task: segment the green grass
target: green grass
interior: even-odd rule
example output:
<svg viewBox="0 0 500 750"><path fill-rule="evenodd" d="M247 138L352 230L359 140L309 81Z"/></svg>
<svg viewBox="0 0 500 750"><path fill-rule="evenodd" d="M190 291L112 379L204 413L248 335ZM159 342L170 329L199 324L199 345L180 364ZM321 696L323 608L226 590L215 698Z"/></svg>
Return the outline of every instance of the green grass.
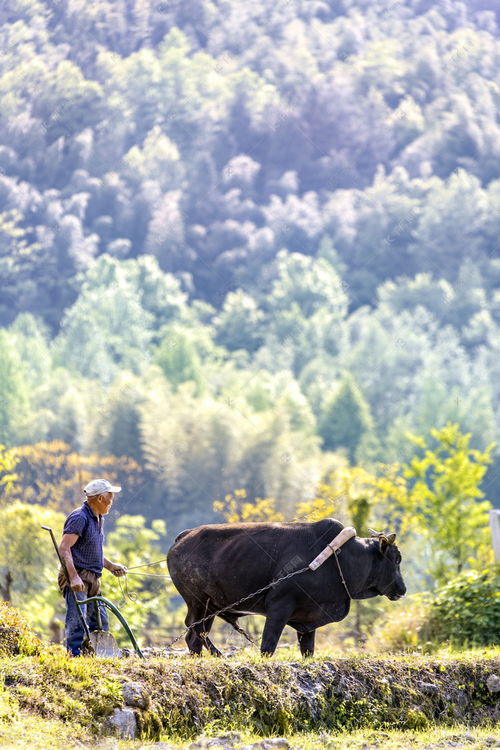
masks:
<svg viewBox="0 0 500 750"><path fill-rule="evenodd" d="M304 731L314 744L320 732L335 748L336 736L344 731L343 739L355 742L357 732L375 731L387 733L432 730L438 723L442 730L461 722L479 730L491 724L496 700L485 688L487 676L500 669L500 648L455 652L447 649L431 655L413 654L375 656L357 652L341 655L321 651L311 660L302 660L296 648L282 649L271 659L262 657L256 650L246 649L227 659L208 657L198 659L185 655L172 658L105 660L88 658L70 659L62 647L52 647L32 656L13 655L0 657L0 737L1 742L15 742L16 733L32 732L29 747L37 747L37 733L44 724L48 736L57 736L61 747L71 746L71 737L86 742L100 734L103 721L115 708L123 706L122 683L129 681L142 682L151 697L150 708L136 712L142 741L169 738L180 743L192 740L202 732L251 732L256 736L285 735L290 738ZM421 689L421 681L435 684L440 693L430 695Z"/></svg>
<svg viewBox="0 0 500 750"><path fill-rule="evenodd" d="M376 731L371 729L359 730L350 733L312 732L295 734L287 737L292 750L367 750L367 748L382 748L386 750L421 750L433 748L454 747L448 743L462 742L470 750L484 750L500 742L500 730L493 726L472 729L464 724L457 724L449 728L435 727L422 731ZM0 746L3 750L24 747L34 750L46 750L94 748L101 750L138 750L148 744L144 740L128 741L121 741L111 738L102 738L98 740L91 734L62 720L48 719L26 713L22 713L7 726L0 722ZM233 746L238 747L262 740L262 736L242 732ZM192 741L177 743L164 734L160 739L181 750L188 749ZM217 733L204 732L204 736L217 737Z"/></svg>

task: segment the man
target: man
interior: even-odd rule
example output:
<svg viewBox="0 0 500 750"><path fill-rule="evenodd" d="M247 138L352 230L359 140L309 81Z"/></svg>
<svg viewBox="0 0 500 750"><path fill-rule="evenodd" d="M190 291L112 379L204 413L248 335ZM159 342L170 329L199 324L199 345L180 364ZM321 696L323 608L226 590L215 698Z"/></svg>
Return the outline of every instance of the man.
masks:
<svg viewBox="0 0 500 750"><path fill-rule="evenodd" d="M97 479L88 483L84 489L86 499L81 507L71 512L66 519L59 551L65 563L69 578L67 582L64 571L60 570L58 583L66 601L66 619L65 623L67 644L68 649L73 656L79 656L85 633L71 590L75 591L77 600L83 600L100 594L100 578L104 567L118 577L127 574L125 566L111 562L103 556L103 516L109 513L113 502L114 494L121 491L121 486L113 486L106 479ZM98 629L97 608L97 601L80 607L90 631ZM105 606L99 602L99 610L103 629L108 630L108 619Z"/></svg>

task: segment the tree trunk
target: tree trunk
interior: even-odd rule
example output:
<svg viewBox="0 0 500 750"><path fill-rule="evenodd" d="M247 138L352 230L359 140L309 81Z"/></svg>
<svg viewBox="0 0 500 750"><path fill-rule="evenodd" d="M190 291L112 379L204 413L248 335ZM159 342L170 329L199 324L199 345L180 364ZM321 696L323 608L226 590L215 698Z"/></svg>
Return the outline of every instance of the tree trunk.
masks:
<svg viewBox="0 0 500 750"><path fill-rule="evenodd" d="M10 570L8 570L5 576L4 584L0 584L0 594L1 598L5 601L11 601L11 587L13 580Z"/></svg>

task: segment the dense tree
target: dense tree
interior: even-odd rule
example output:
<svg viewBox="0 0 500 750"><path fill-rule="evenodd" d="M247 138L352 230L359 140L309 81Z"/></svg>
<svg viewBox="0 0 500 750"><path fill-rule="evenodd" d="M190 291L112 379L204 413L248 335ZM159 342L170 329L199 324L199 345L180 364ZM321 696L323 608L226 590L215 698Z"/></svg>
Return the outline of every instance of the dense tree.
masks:
<svg viewBox="0 0 500 750"><path fill-rule="evenodd" d="M383 0L369 5L359 0L334 10L321 3L308 8L286 2L271 11L260 1L249 11L230 1L223 8L206 2L157 8L148 1L133 6L101 0L95 10L76 12L70 4L42 1L17 5L4 14L0 87L4 104L0 118L0 212L15 212L18 235L9 241L13 262L6 267L6 288L12 301L4 311L6 323L20 310L37 312L54 331L78 290L77 276L96 255L108 252L123 258L151 252L164 270L190 274L196 294L221 307L228 291L252 281L260 264L271 261L280 249L314 255L325 229L332 235L341 259L347 263L351 307L373 302L379 282L405 274L437 272L454 280L465 256L481 262L496 248L499 203L490 187L500 147L494 84L498 65L498 29L470 5L462 5L453 22L443 8L397 7ZM35 288L30 281L36 270L39 282Z"/></svg>
<svg viewBox="0 0 500 750"><path fill-rule="evenodd" d="M29 389L19 354L14 345L13 338L5 331L0 329L0 442L12 445L16 440L21 440L23 436L23 428L28 417L29 397Z"/></svg>
<svg viewBox="0 0 500 750"><path fill-rule="evenodd" d="M396 3L392 0L324 2L209 0L101 0L91 3L21 0L0 7L0 435L1 593L29 609L39 629L58 608L48 543L35 528L45 521L59 529L61 516L80 502L82 485L101 474L124 486L108 520L110 554L130 565L145 562L182 528L214 520L214 509L229 521L335 516L366 534L368 525L398 532L404 548L410 587L443 580L447 570L484 566L491 560L486 511L500 496L500 455L490 445L500 439L500 209L498 87L500 18L494 0ZM172 620L162 579L130 577L128 587L146 603L143 614L130 600L119 602L142 637L155 641L155 628ZM376 610L365 603L358 608L357 635ZM123 595L119 581L105 582L114 599ZM36 550L26 548L25 537L38 539ZM407 441L407 433L432 437Z"/></svg>
<svg viewBox="0 0 500 750"><path fill-rule="evenodd" d="M92 271L74 305L66 311L61 327L61 331L55 344L56 359L59 364L91 378L97 379L106 384L110 383L120 368L138 372L147 364L148 357L147 350L151 340L153 315L143 307L140 292L129 282L125 270L115 262L109 262L105 256L99 260L98 280L95 284ZM77 341L79 345L76 350L73 343Z"/></svg>
<svg viewBox="0 0 500 750"><path fill-rule="evenodd" d="M16 501L0 509L1 523L4 531L0 540L0 595L3 600L11 601L17 605L27 603L28 599L35 597L40 604L46 594L52 573L54 591L55 577L53 573L55 566L51 558L51 542L47 532L41 531L41 525L52 526L57 534L61 532L64 519L62 513L46 508L29 505Z"/></svg>
<svg viewBox="0 0 500 750"><path fill-rule="evenodd" d="M264 317L263 311L259 309L254 298L239 289L237 292L230 292L227 296L221 311L215 319L217 341L231 351L242 349L254 352L262 342L261 328Z"/></svg>
<svg viewBox="0 0 500 750"><path fill-rule="evenodd" d="M102 456L95 454L82 455L72 451L69 445L59 441L51 441L17 447L16 451L6 451L2 456L4 481L0 486L0 507L13 499L30 505L45 506L69 513L83 501L83 487L96 476L108 476L112 482L122 484L122 492L120 499L122 512L127 505L132 505L138 498L147 481L146 474L136 462L128 457ZM111 513L111 520L115 513L114 508Z"/></svg>
<svg viewBox="0 0 500 750"><path fill-rule="evenodd" d="M204 521L214 499L245 485L249 498L274 495L281 511L310 492L310 483L335 456L321 457L318 440L361 461L410 459L407 430L422 434L451 420L471 434L471 446L482 451L499 436L500 271L498 241L500 223L499 132L496 120L499 43L495 18L477 12L477 3L415 3L403 6L385 0L324 3L210 3L99 2L90 7L36 0L0 9L0 277L0 440L25 452L38 442L64 441L74 455L124 456L147 464L145 512L151 520L162 514L189 523L190 508ZM358 384L365 406L347 389L340 404L331 403L345 376Z"/></svg>
<svg viewBox="0 0 500 750"><path fill-rule="evenodd" d="M358 450L363 440L373 428L373 424L368 406L362 394L350 376L344 378L337 392L326 402L319 426L319 433L323 441L324 449L334 451L339 448L345 449L350 462L354 464L357 456Z"/></svg>
<svg viewBox="0 0 500 750"><path fill-rule="evenodd" d="M158 347L155 359L156 363L160 366L166 378L176 387L183 382L192 381L199 389L202 383L201 360L199 356L195 342L190 332L173 326L167 326L163 331L163 335Z"/></svg>

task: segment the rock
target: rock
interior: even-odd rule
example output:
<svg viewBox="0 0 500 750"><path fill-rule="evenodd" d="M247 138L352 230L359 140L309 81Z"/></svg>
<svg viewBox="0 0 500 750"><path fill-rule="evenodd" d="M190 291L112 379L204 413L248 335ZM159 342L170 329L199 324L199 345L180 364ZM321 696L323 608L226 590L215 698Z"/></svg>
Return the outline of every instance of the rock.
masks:
<svg viewBox="0 0 500 750"><path fill-rule="evenodd" d="M277 738L271 738L265 739L252 745L253 750L288 750L290 746L289 742L284 738L279 737Z"/></svg>
<svg viewBox="0 0 500 750"><path fill-rule="evenodd" d="M123 739L135 739L137 732L137 726L135 714L131 708L115 708L112 714L105 719L103 727L105 731L117 735Z"/></svg>
<svg viewBox="0 0 500 750"><path fill-rule="evenodd" d="M138 682L130 682L122 684L122 690L124 701L127 706L135 707L143 709L147 709L149 705L150 701L149 695L142 684Z"/></svg>
<svg viewBox="0 0 500 750"><path fill-rule="evenodd" d="M486 681L486 685L489 692L494 693L500 692L500 677L495 674L491 674Z"/></svg>
<svg viewBox="0 0 500 750"><path fill-rule="evenodd" d="M241 735L236 732L228 732L216 737L209 737L201 736L194 742L189 745L189 750L204 750L209 748L212 750L234 750L234 742L241 742Z"/></svg>
<svg viewBox="0 0 500 750"><path fill-rule="evenodd" d="M433 683L426 682L422 681L417 683L418 689L425 695L433 695L439 693L439 688Z"/></svg>
<svg viewBox="0 0 500 750"><path fill-rule="evenodd" d="M296 685L298 689L302 694L308 703L313 704L316 698L323 690L323 684L306 673L302 672L297 674L296 679Z"/></svg>
<svg viewBox="0 0 500 750"><path fill-rule="evenodd" d="M239 742L241 741L241 737L240 733L236 732L233 732L229 731L219 735L217 739L220 740L228 742Z"/></svg>

